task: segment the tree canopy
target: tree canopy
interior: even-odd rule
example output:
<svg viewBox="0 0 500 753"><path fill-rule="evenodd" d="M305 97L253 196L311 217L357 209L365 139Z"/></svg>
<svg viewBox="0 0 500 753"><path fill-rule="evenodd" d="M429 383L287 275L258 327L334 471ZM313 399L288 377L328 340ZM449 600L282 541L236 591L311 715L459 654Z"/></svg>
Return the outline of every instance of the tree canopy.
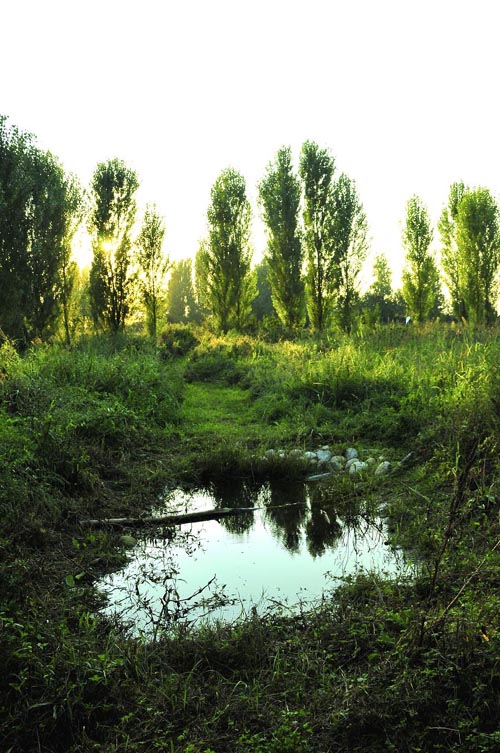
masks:
<svg viewBox="0 0 500 753"><path fill-rule="evenodd" d="M422 322L427 319L435 304L437 293L436 289L439 282L439 275L434 259L429 250L433 235L430 219L426 208L419 197L413 196L407 203L406 219L402 237L404 247L406 251L406 267L403 272L403 285L402 292L409 314L418 322Z"/></svg>
<svg viewBox="0 0 500 753"><path fill-rule="evenodd" d="M303 325L304 317L302 271L303 253L299 221L299 214L301 195L300 182L293 172L291 149L284 147L277 152L274 161L268 164L265 176L259 185L259 197L263 216L267 229L267 249L265 257L267 265L267 276L274 308L284 327L291 330Z"/></svg>
<svg viewBox="0 0 500 753"><path fill-rule="evenodd" d="M123 329L133 295L133 283L131 249L132 245L131 232L136 217L136 207L135 194L139 186L138 180L135 172L127 167L123 161L115 159L98 165L92 180L92 193L93 205L90 213L89 228L92 237L93 257L90 273L90 294L93 316L95 324L115 332Z"/></svg>
<svg viewBox="0 0 500 753"><path fill-rule="evenodd" d="M211 202L207 211L208 229L208 239L202 245L199 252L196 269L203 302L210 311L217 329L226 332L231 328L240 329L245 325L251 312L251 303L255 295L255 283L250 271L251 261L250 236L251 208L246 195L245 179L235 169L227 168L219 175L211 190Z"/></svg>
<svg viewBox="0 0 500 753"><path fill-rule="evenodd" d="M163 287L166 274L170 266L170 260L162 251L165 232L165 223L154 205L147 205L141 230L136 240L136 260L139 270L139 287L144 308L146 312L147 329L150 336L156 338L160 306L163 299Z"/></svg>
<svg viewBox="0 0 500 753"><path fill-rule="evenodd" d="M349 333L353 324L355 308L359 298L358 280L367 251L367 225L366 216L358 196L354 181L343 173L332 186L331 230L333 250L333 268L332 291L335 297L335 305L339 322L342 328Z"/></svg>
<svg viewBox="0 0 500 753"><path fill-rule="evenodd" d="M36 337L42 338L49 335L68 291L68 267L70 259L72 238L81 218L81 192L76 180L71 176L67 176L57 159L49 152L44 152L36 147L32 136L8 126L6 117L0 117L0 325L6 334L25 344Z"/></svg>
<svg viewBox="0 0 500 753"><path fill-rule="evenodd" d="M465 192L459 203L456 217L458 258L458 279L460 293L465 305L466 317L475 324L490 324L495 318L495 300L497 289L497 277L500 261L499 209L496 202L488 189L480 188Z"/></svg>
<svg viewBox="0 0 500 753"><path fill-rule="evenodd" d="M332 284L335 270L334 251L332 239L332 186L336 163L330 153L313 142L306 141L302 148L299 169L304 191L304 221L307 262L306 284L307 292L307 307L310 321L314 330L320 331L325 327L328 315L331 311L332 293Z"/></svg>

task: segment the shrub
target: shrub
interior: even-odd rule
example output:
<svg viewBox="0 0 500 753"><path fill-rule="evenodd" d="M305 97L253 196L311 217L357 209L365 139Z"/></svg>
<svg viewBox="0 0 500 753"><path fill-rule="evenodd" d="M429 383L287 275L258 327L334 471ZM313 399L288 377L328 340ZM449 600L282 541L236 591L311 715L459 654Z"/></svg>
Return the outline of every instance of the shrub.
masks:
<svg viewBox="0 0 500 753"><path fill-rule="evenodd" d="M199 344L199 340L193 332L189 325L177 324L171 324L162 331L160 335L160 352L163 358L176 357L184 356Z"/></svg>

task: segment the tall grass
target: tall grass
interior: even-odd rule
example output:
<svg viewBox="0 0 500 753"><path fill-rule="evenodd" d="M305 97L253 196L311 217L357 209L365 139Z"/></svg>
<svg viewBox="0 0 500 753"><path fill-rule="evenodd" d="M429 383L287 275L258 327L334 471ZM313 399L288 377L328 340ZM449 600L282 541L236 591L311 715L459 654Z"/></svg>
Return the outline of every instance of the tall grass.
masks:
<svg viewBox="0 0 500 753"><path fill-rule="evenodd" d="M1 488L0 497L3 501L0 513L4 526L11 530L18 529L21 521L39 518L39 507L45 516L47 499L51 498L52 522L67 513L70 507L64 497L102 492L102 478L127 477L128 466L137 465L135 453L139 458L163 445L177 424L182 391L182 380L177 366L162 363L154 352L125 349L110 349L97 342L71 351L56 347L37 347L22 358L6 343L0 351L0 384Z"/></svg>

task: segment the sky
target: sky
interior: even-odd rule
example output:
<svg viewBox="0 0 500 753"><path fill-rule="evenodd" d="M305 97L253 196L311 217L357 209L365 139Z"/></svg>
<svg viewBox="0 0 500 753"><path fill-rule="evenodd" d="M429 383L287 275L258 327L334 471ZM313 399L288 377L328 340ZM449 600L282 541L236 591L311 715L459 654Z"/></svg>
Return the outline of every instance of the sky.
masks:
<svg viewBox="0 0 500 753"><path fill-rule="evenodd" d="M257 185L280 146L291 146L297 167L302 143L307 139L331 150L338 170L354 179L370 225L370 259L386 253L397 279L405 257L400 238L407 200L415 194L423 200L435 226L454 180L488 188L500 199L500 43L500 3L496 0L289 0L74 0L0 0L2 39L0 46L0 112L21 130L34 133L37 145L56 154L68 172L75 173L87 187L97 163L118 157L137 172L140 182L139 207L155 202L167 225L165 248L173 259L193 257L204 234L211 187L222 170L232 166L244 176L254 213L253 243L257 262L265 247L265 236L257 204ZM433 248L440 249L437 228Z"/></svg>

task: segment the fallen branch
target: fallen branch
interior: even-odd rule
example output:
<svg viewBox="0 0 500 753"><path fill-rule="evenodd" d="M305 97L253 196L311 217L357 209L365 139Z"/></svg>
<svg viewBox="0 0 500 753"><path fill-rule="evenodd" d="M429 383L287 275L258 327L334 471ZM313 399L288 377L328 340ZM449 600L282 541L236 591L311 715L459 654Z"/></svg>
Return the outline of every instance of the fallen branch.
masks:
<svg viewBox="0 0 500 753"><path fill-rule="evenodd" d="M130 517L97 519L85 519L79 521L80 525L86 525L90 526L135 527L150 525L164 525L169 526L181 525L185 523L205 521L206 520L216 520L223 517L257 511L263 509L269 510L294 506L304 504L301 502L265 507L251 507L221 508L174 515L159 516Z"/></svg>

